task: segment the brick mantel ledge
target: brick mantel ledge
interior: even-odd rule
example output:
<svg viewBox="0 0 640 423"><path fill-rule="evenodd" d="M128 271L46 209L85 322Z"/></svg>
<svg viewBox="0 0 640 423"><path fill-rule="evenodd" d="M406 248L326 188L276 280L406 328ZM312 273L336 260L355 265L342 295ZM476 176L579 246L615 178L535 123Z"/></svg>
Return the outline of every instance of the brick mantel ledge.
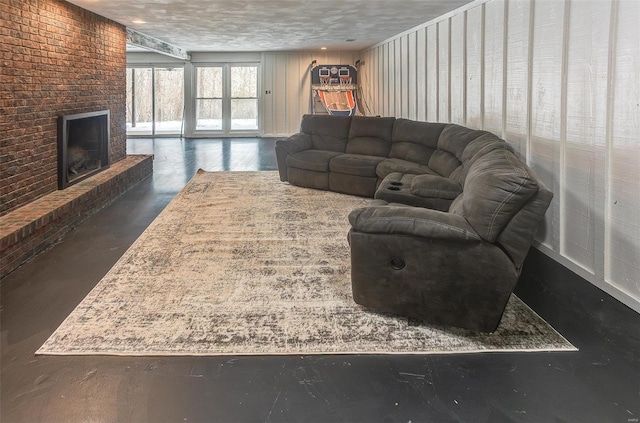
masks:
<svg viewBox="0 0 640 423"><path fill-rule="evenodd" d="M124 159L112 164L109 168L66 189L53 192L7 214L0 217L0 279L39 253L50 247L94 213L112 202L120 195L136 184L152 175L153 155L129 155Z"/></svg>

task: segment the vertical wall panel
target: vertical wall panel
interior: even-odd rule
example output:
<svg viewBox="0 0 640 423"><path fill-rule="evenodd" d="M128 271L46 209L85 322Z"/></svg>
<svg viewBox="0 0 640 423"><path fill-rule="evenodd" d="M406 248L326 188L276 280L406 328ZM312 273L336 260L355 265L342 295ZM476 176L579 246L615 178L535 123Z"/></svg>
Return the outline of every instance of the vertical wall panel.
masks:
<svg viewBox="0 0 640 423"><path fill-rule="evenodd" d="M445 20L437 23L438 31L438 95L439 99L438 112L438 122L450 122L450 94L451 90L450 81L450 57L451 53L450 46L450 20Z"/></svg>
<svg viewBox="0 0 640 423"><path fill-rule="evenodd" d="M561 238L563 247L562 254L589 272L603 276L603 256L596 246L602 246L604 241L604 221L606 134L609 22L607 18L611 13L611 2L589 2L580 7L571 7L569 20L567 52L567 91L565 161L562 211L564 224L562 229Z"/></svg>
<svg viewBox="0 0 640 423"><path fill-rule="evenodd" d="M378 58L380 47L369 51L370 52L369 56L365 60L363 67L365 67L369 83L368 85L371 91L368 94L364 93L365 108L367 115L375 115L379 114L377 106L379 101L379 85L381 80L379 72Z"/></svg>
<svg viewBox="0 0 640 423"><path fill-rule="evenodd" d="M433 122L437 122L439 118L439 68L438 61L439 57L438 38L438 25L432 25L427 28L427 50L426 54L427 58L427 90L426 107L427 121Z"/></svg>
<svg viewBox="0 0 640 423"><path fill-rule="evenodd" d="M358 106L361 111L364 112L364 98L365 94L371 96L372 94L372 88L370 85L372 80L371 75L371 69L370 67L373 63L372 59L371 50L360 53L359 59L361 60L358 71L358 77L360 88L359 93L359 102Z"/></svg>
<svg viewBox="0 0 640 423"><path fill-rule="evenodd" d="M417 53L417 32L415 32L408 34L408 44L406 53L408 57L408 81L407 88L408 92L407 99L407 118L415 120L417 119L417 103L418 99L417 74L417 62L418 58Z"/></svg>
<svg viewBox="0 0 640 423"><path fill-rule="evenodd" d="M277 54L275 58L275 69L272 95L274 100L274 104L276 107L274 111L275 131L276 134L288 134L287 113L287 86L286 75L288 60L287 54Z"/></svg>
<svg viewBox="0 0 640 423"><path fill-rule="evenodd" d="M395 113L396 97L398 95L396 87L396 65L395 40L387 44L387 49L386 66L388 69L388 75L389 79L388 81L387 102L387 106L385 116L394 116Z"/></svg>
<svg viewBox="0 0 640 423"><path fill-rule="evenodd" d="M640 298L640 130L640 3L632 1L619 1L617 5L617 25L614 42L616 51L613 74L613 101L611 113L611 136L609 164L610 191L608 201L610 227L607 234L609 259L606 280L617 288L636 298Z"/></svg>
<svg viewBox="0 0 640 423"><path fill-rule="evenodd" d="M401 38L396 38L393 42L394 47L393 50L393 56L390 56L390 62L393 69L393 83L394 99L390 107L391 109L390 115L393 116L401 117L402 89L402 79L403 65L400 58L402 53L401 48Z"/></svg>
<svg viewBox="0 0 640 423"><path fill-rule="evenodd" d="M506 106L505 139L509 142L523 155L527 156L528 126L528 84L529 76L528 71L530 42L529 38L530 26L530 14L531 4L530 0L509 0L507 6L507 56L506 87Z"/></svg>
<svg viewBox="0 0 640 423"><path fill-rule="evenodd" d="M503 136L503 89L504 77L503 73L504 59L503 49L504 37L504 17L505 4L504 0L494 0L485 4L485 36L484 40L485 44L484 55L484 104L483 129L492 132L501 137Z"/></svg>
<svg viewBox="0 0 640 423"><path fill-rule="evenodd" d="M376 94L375 97L375 103L373 106L373 113L377 116L382 114L382 108L381 108L383 92L383 87L382 54L383 48L378 46L376 53L376 75L377 79L375 85Z"/></svg>
<svg viewBox="0 0 640 423"><path fill-rule="evenodd" d="M261 95L263 95L262 110L262 114L263 124L262 128L263 134L275 134L274 122L273 115L274 117L273 91L273 83L275 64L275 56L271 54L262 54L262 91ZM265 93L270 92L270 95Z"/></svg>
<svg viewBox="0 0 640 423"><path fill-rule="evenodd" d="M360 86L359 97L359 103L358 105L360 109L364 114L368 114L365 110L365 105L367 100L366 96L372 99L373 93L372 83L376 78L372 75L373 67L373 58L372 51L370 50L360 54L359 59L361 60L358 71L358 77ZM372 102L369 99L368 102Z"/></svg>
<svg viewBox="0 0 640 423"><path fill-rule="evenodd" d="M404 69L405 67L402 58L402 39L397 37L394 42L393 56L389 56L394 70L393 82L394 80L394 100L391 111L391 116L403 117L402 112L403 95L402 84L404 77Z"/></svg>
<svg viewBox="0 0 640 423"><path fill-rule="evenodd" d="M393 84L394 100L391 106L391 116L395 116L402 117L402 98L404 93L402 91L403 70L406 66L402 62L402 38L396 38L393 43L393 54L389 59L391 62L391 66L393 70Z"/></svg>
<svg viewBox="0 0 640 423"><path fill-rule="evenodd" d="M556 1L536 3L534 10L534 20L531 71L531 118L529 162L544 182L553 192L558 193L560 188L560 175L561 87L562 78L564 15L565 2ZM540 241L557 252L559 246L558 231L560 209L559 196L556 195L546 215L545 223L540 234Z"/></svg>
<svg viewBox="0 0 640 423"><path fill-rule="evenodd" d="M387 44L383 45L382 51L382 55L381 59L383 74L383 81L380 101L381 109L381 116L390 116L390 109L389 105L393 96L393 80L391 76L390 63L389 56L390 58L390 46L387 42Z"/></svg>
<svg viewBox="0 0 640 423"><path fill-rule="evenodd" d="M467 63L466 82L466 126L476 129L482 129L483 77L483 13L484 5L480 5L471 9L467 13L467 44L466 59Z"/></svg>
<svg viewBox="0 0 640 423"><path fill-rule="evenodd" d="M287 55L286 72L286 118L287 126L286 133L296 133L300 127L299 123L302 116L303 104L303 99L309 91L310 86L304 84L310 82L306 77L308 73L301 70L302 65L301 55ZM308 103L304 104L305 110Z"/></svg>
<svg viewBox="0 0 640 423"><path fill-rule="evenodd" d="M379 47L367 51L369 56L365 58L364 64L363 66L367 68L366 70L369 81L370 92L363 92L363 94L366 104L368 115L377 115L378 113L377 107L379 99L378 95L381 76L379 72L378 55Z"/></svg>
<svg viewBox="0 0 640 423"><path fill-rule="evenodd" d="M382 75L380 71L380 53L381 49L382 48L378 47L375 52L374 57L375 75L375 79L372 84L374 91L373 104L369 104L369 107L371 107L371 113L375 116L380 115L381 112L379 106L381 101Z"/></svg>
<svg viewBox="0 0 640 423"><path fill-rule="evenodd" d="M339 64L355 66L355 62L353 53L347 52L340 52L338 56L338 59L336 63Z"/></svg>
<svg viewBox="0 0 640 423"><path fill-rule="evenodd" d="M303 114L311 112L311 99L312 99L310 87L311 83L311 74L313 55L310 53L303 53L299 55L298 70L300 77L299 87L298 89L300 93L299 108L297 114L300 119ZM300 127L300 122L293 122L289 125L296 133Z"/></svg>
<svg viewBox="0 0 640 423"><path fill-rule="evenodd" d="M426 105L428 101L427 96L427 76L426 29L423 28L417 31L416 60L417 72L416 76L417 80L416 91L416 104L417 114L416 119L422 121L427 121Z"/></svg>
<svg viewBox="0 0 640 423"><path fill-rule="evenodd" d="M373 101L374 92L372 84L376 77L371 73L375 70L373 58L373 50L364 51L360 56L360 65L358 69L358 77L360 88L358 102L359 111L368 116L370 113L366 108L367 104Z"/></svg>
<svg viewBox="0 0 640 423"><path fill-rule="evenodd" d="M379 54L378 58L379 68L379 75L380 79L379 86L377 107L378 109L377 115L386 116L387 105L388 97L388 70L387 65L388 51L388 47L386 44L379 47Z"/></svg>
<svg viewBox="0 0 640 423"><path fill-rule="evenodd" d="M466 77L465 66L465 37L466 13L461 13L451 18L451 28L450 32L451 36L450 43L451 58L450 79L450 90L451 94L450 103L450 111L451 109L450 122L465 125L466 118L465 95L465 81Z"/></svg>
<svg viewBox="0 0 640 423"><path fill-rule="evenodd" d="M409 55L409 42L410 36L406 35L400 39L401 43L401 50L399 59L401 63L401 71L402 73L400 81L402 94L401 99L401 115L405 118L409 118L409 101L410 97L409 92L409 86L411 85L410 78L410 65L411 61Z"/></svg>

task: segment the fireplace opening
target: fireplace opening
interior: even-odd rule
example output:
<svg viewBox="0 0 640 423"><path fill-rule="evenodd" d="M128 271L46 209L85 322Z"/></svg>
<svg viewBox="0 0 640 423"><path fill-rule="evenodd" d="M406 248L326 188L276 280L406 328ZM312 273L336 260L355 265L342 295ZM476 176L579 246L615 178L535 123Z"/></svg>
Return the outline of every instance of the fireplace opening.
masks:
<svg viewBox="0 0 640 423"><path fill-rule="evenodd" d="M109 167L110 130L109 115L109 110L102 111L60 116L58 122L58 188L63 189Z"/></svg>

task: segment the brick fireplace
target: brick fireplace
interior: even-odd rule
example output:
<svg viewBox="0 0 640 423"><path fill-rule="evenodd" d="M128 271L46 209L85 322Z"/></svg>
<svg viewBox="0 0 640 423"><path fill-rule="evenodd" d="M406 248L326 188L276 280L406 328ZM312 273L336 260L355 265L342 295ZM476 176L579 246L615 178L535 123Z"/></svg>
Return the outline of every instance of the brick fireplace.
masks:
<svg viewBox="0 0 640 423"><path fill-rule="evenodd" d="M76 206L66 211L72 216L62 217L67 207L58 208L59 199L47 200L58 195L58 119L62 116L109 111L109 144L108 157L100 159L113 165L127 161L125 113L126 93L126 30L124 26L76 6L61 0L1 0L0 5L0 32L3 41L0 45L0 58L2 69L0 76L0 209L1 235L9 235L0 239L0 252L3 261L0 276L7 274L9 255L15 254L11 247L26 251L27 257L41 250L34 240L24 241L30 232L47 231L41 227L50 225L54 219L63 219L57 223L71 229L91 212L103 206L132 184L148 176L151 171L150 159L143 165L144 171L137 169L131 178L119 175L104 176L98 179L114 185L108 189L97 189L101 194L91 193L93 200L88 202L78 198L70 199ZM51 215L32 227L28 220L18 236L10 231L21 216L30 215L36 204L40 209L44 203L54 204ZM45 243L51 243L65 231L58 226ZM126 174L131 167L122 165L115 167ZM95 183L88 178L82 182L86 187ZM145 160L133 160L132 167L138 166ZM95 195L109 196L96 202ZM13 265L25 260L13 257ZM75 189L77 196L88 195Z"/></svg>

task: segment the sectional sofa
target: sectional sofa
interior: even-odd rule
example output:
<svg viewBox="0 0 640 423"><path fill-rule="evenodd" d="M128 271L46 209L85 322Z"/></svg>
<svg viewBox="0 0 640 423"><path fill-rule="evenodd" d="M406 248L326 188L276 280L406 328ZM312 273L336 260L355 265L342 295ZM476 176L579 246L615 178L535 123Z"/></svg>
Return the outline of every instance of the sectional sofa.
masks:
<svg viewBox="0 0 640 423"><path fill-rule="evenodd" d="M520 274L524 260L553 196L538 177L505 141L488 132L451 124L422 122L386 117L304 115L299 133L276 142L275 147L280 179L294 185L375 198L368 206L354 210L349 214L353 296L356 302L370 309L408 316L430 323L453 326L490 333L497 327Z"/></svg>

